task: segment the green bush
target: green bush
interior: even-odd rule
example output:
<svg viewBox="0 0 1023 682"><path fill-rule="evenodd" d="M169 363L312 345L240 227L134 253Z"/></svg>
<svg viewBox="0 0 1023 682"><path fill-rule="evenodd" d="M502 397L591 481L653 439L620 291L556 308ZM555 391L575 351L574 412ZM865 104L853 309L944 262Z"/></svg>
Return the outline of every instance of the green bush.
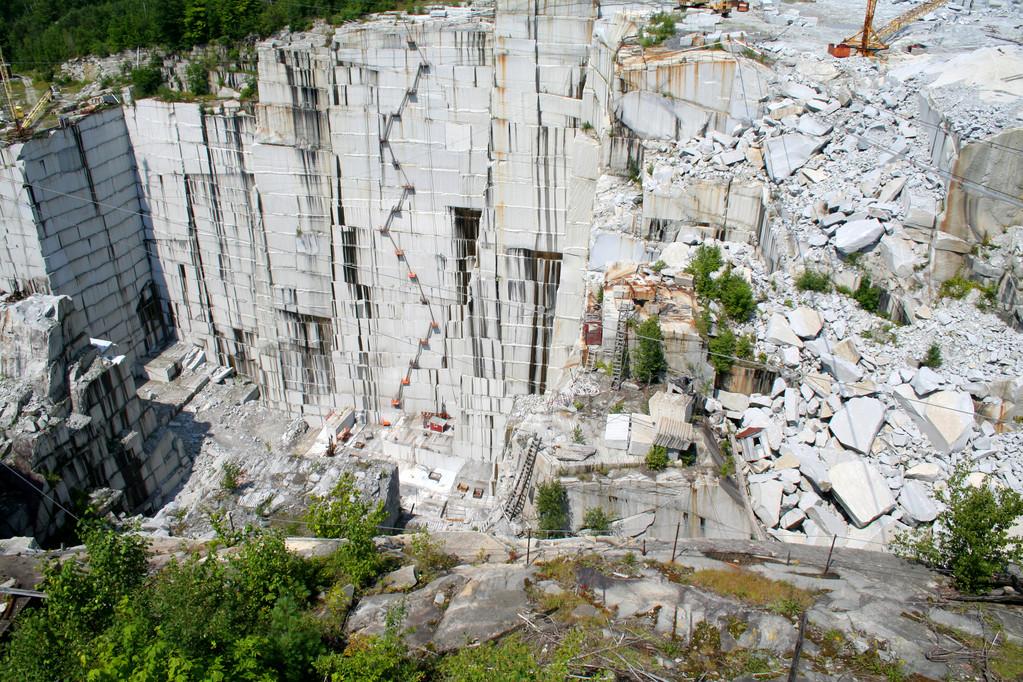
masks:
<svg viewBox="0 0 1023 682"><path fill-rule="evenodd" d="M863 276L856 291L852 295L853 299L865 310L872 313L877 313L880 303L880 299L882 292L880 288L871 286L871 279L867 276Z"/></svg>
<svg viewBox="0 0 1023 682"><path fill-rule="evenodd" d="M226 491L231 492L237 490L240 484L240 478L242 471L240 466L234 462L226 462L222 465L221 474L221 488Z"/></svg>
<svg viewBox="0 0 1023 682"><path fill-rule="evenodd" d="M756 304L750 284L740 276L735 274L730 269L715 281L716 297L722 305L727 316L736 321L742 322L748 320L756 309Z"/></svg>
<svg viewBox="0 0 1023 682"><path fill-rule="evenodd" d="M373 538L379 526L386 517L383 501L374 505L362 499L351 474L345 473L340 477L331 494L325 497L313 496L305 517L308 529L317 537L328 538L343 538L349 541L340 546L335 555L336 567L345 574L351 582L357 586L365 584L383 569L383 559L377 553Z"/></svg>
<svg viewBox="0 0 1023 682"><path fill-rule="evenodd" d="M755 337L751 334L745 334L737 337L735 348L735 355L740 358L749 359L753 358L753 352L755 341Z"/></svg>
<svg viewBox="0 0 1023 682"><path fill-rule="evenodd" d="M580 425L576 425L573 431L572 438L573 443L578 444L583 444L585 441L583 431Z"/></svg>
<svg viewBox="0 0 1023 682"><path fill-rule="evenodd" d="M457 556L445 552L443 543L430 535L426 529L421 529L414 534L410 544L409 553L414 561L420 584L426 584L444 572L449 570L455 566L458 560Z"/></svg>
<svg viewBox="0 0 1023 682"><path fill-rule="evenodd" d="M956 274L955 276L941 284L938 294L940 298L947 298L960 299L964 298L974 289L980 291L985 303L990 304L994 303L997 295L997 285L982 285L975 281L967 279L960 274Z"/></svg>
<svg viewBox="0 0 1023 682"><path fill-rule="evenodd" d="M537 490L536 507L541 535L549 537L563 537L569 534L570 529L568 500L567 491L559 480L553 480L539 484Z"/></svg>
<svg viewBox="0 0 1023 682"><path fill-rule="evenodd" d="M941 366L943 361L940 347L937 343L933 343L929 347L924 358L920 362L920 366L935 369Z"/></svg>
<svg viewBox="0 0 1023 682"><path fill-rule="evenodd" d="M649 22L646 27L641 28L638 34L638 39L641 46L645 48L661 44L675 34L675 24L677 17L671 14L664 12L658 12L650 17Z"/></svg>
<svg viewBox="0 0 1023 682"><path fill-rule="evenodd" d="M733 358L736 354L737 339L733 331L725 326L721 326L717 336L710 339L707 344L709 357L708 360L717 372L722 373L728 372L734 364Z"/></svg>
<svg viewBox="0 0 1023 682"><path fill-rule="evenodd" d="M1023 540L1010 536L1009 530L1023 513L1023 498L1010 488L1002 487L996 492L986 485L975 488L966 481L970 470L961 464L951 476L945 489L938 491L935 496L945 507L931 528L920 531L910 531L898 537L895 548L898 553L951 573L957 587L964 592L977 592L986 588L994 574L1005 570L1008 564L1023 561Z"/></svg>
<svg viewBox="0 0 1023 682"><path fill-rule="evenodd" d="M647 384L658 378L661 373L667 369L663 345L663 338L658 317L650 317L637 326L638 344L630 353L630 362L632 374L637 380Z"/></svg>
<svg viewBox="0 0 1023 682"><path fill-rule="evenodd" d="M705 244L698 247L692 260L686 268L686 272L693 276L695 290L700 297L715 298L713 289L714 281L711 277L712 273L720 269L724 264L719 247Z"/></svg>
<svg viewBox="0 0 1023 682"><path fill-rule="evenodd" d="M133 87L133 93L134 97L139 98L151 97L157 93L159 88L162 84L162 75L159 67L148 66L135 69L131 72L131 80Z"/></svg>
<svg viewBox="0 0 1023 682"><path fill-rule="evenodd" d="M662 272L667 266L664 260L659 260L651 265L651 270L658 274Z"/></svg>
<svg viewBox="0 0 1023 682"><path fill-rule="evenodd" d="M669 461L666 448L663 446L654 445L647 453L645 459L645 463L648 468L655 471L660 471L667 468Z"/></svg>
<svg viewBox="0 0 1023 682"><path fill-rule="evenodd" d="M204 96L210 94L209 81L209 71L206 65L201 62L195 62L190 64L186 68L186 82L189 92L197 96Z"/></svg>
<svg viewBox="0 0 1023 682"><path fill-rule="evenodd" d="M592 507L585 511L583 519L583 527L596 532L607 532L610 528L611 518L601 507Z"/></svg>
<svg viewBox="0 0 1023 682"><path fill-rule="evenodd" d="M820 272L810 269L805 269L796 280L796 287L802 291L812 291L826 293L831 291L832 285L830 278L826 273Z"/></svg>

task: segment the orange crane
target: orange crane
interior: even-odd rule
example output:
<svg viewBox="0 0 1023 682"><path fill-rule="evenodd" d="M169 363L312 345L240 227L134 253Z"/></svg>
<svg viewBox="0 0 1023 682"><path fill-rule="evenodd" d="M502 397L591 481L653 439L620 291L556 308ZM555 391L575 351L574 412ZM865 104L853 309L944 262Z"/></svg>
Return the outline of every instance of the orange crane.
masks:
<svg viewBox="0 0 1023 682"><path fill-rule="evenodd" d="M898 16L880 29L874 30L873 21L877 0L868 0L862 29L855 34L836 44L829 44L828 51L832 56L841 58L850 56L855 50L866 57L889 47L885 41L903 28L922 16L944 5L948 0L930 0Z"/></svg>

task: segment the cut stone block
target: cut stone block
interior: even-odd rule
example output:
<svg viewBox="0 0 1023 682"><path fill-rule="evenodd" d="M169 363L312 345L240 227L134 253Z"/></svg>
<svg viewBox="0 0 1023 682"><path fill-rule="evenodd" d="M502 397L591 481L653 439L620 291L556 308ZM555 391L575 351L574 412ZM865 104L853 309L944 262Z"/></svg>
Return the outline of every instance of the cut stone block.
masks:
<svg viewBox="0 0 1023 682"><path fill-rule="evenodd" d="M862 453L870 453L874 439L885 419L885 408L883 403L876 399L867 397L857 397L846 402L841 409L836 412L829 424L830 430L844 446Z"/></svg>
<svg viewBox="0 0 1023 682"><path fill-rule="evenodd" d="M855 525L862 528L878 517L894 508L895 501L884 477L875 469L863 461L846 461L831 467L829 474L832 484L832 493Z"/></svg>

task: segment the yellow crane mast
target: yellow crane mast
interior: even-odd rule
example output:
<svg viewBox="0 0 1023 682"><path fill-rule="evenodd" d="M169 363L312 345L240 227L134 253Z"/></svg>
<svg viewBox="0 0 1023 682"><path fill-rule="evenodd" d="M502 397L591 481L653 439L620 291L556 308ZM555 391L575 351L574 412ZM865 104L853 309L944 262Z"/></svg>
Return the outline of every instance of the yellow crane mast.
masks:
<svg viewBox="0 0 1023 682"><path fill-rule="evenodd" d="M36 121L44 115L55 94L55 88L51 86L38 100L26 116L20 106L16 104L11 86L12 79L8 64L0 48L0 87L3 91L4 102L10 118L14 126L14 135L19 136L29 131Z"/></svg>
<svg viewBox="0 0 1023 682"><path fill-rule="evenodd" d="M857 51L862 55L871 55L889 47L885 41L903 28L922 16L944 5L948 0L930 0L898 16L880 29L874 30L873 21L877 0L868 0L864 20L863 28L855 34L836 44L829 44L828 49L829 54L836 57L848 57L853 51Z"/></svg>

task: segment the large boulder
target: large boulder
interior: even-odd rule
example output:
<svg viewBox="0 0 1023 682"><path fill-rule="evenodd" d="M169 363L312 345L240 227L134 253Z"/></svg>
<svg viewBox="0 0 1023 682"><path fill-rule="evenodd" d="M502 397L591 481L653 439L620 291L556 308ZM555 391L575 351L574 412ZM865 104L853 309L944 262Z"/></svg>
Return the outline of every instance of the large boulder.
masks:
<svg viewBox="0 0 1023 682"><path fill-rule="evenodd" d="M800 348L804 345L783 315L776 313L769 318L765 339L769 343L786 346L784 345Z"/></svg>
<svg viewBox="0 0 1023 682"><path fill-rule="evenodd" d="M834 415L829 423L829 427L834 436L846 447L862 453L869 453L874 440L885 418L885 405L875 398L865 397L858 397L848 400Z"/></svg>
<svg viewBox="0 0 1023 682"><path fill-rule="evenodd" d="M776 182L787 178L802 166L827 143L827 138L819 138L797 133L789 133L767 139L764 144L764 159L767 171L771 179Z"/></svg>
<svg viewBox="0 0 1023 682"><path fill-rule="evenodd" d="M934 521L938 514L938 507L931 498L923 484L915 480L907 480L903 485L898 502L908 519L918 524Z"/></svg>
<svg viewBox="0 0 1023 682"><path fill-rule="evenodd" d="M878 517L894 508L895 502L885 478L876 469L861 460L843 462L831 467L829 474L832 484L832 494L856 526L862 528Z"/></svg>
<svg viewBox="0 0 1023 682"><path fill-rule="evenodd" d="M750 493L753 510L767 528L772 528L779 524L781 502L783 491L783 482L776 480L766 480L750 484Z"/></svg>
<svg viewBox="0 0 1023 682"><path fill-rule="evenodd" d="M915 422L920 431L927 436L934 448L944 453L948 453L961 450L969 440L974 422L974 406L972 398L968 393L948 390L938 391L922 398L915 393L911 386L904 384L894 387L893 394L899 403Z"/></svg>
<svg viewBox="0 0 1023 682"><path fill-rule="evenodd" d="M912 276L918 261L908 241L891 235L882 238L879 247L880 253L884 263L891 273L900 278L907 278Z"/></svg>
<svg viewBox="0 0 1023 682"><path fill-rule="evenodd" d="M790 327L794 333L802 339L808 339L815 338L819 333L822 327L823 321L818 311L802 306L788 312L787 317Z"/></svg>
<svg viewBox="0 0 1023 682"><path fill-rule="evenodd" d="M843 255L847 255L868 249L876 243L884 234L884 227L878 220L871 218L849 221L837 229L833 242L836 250Z"/></svg>

